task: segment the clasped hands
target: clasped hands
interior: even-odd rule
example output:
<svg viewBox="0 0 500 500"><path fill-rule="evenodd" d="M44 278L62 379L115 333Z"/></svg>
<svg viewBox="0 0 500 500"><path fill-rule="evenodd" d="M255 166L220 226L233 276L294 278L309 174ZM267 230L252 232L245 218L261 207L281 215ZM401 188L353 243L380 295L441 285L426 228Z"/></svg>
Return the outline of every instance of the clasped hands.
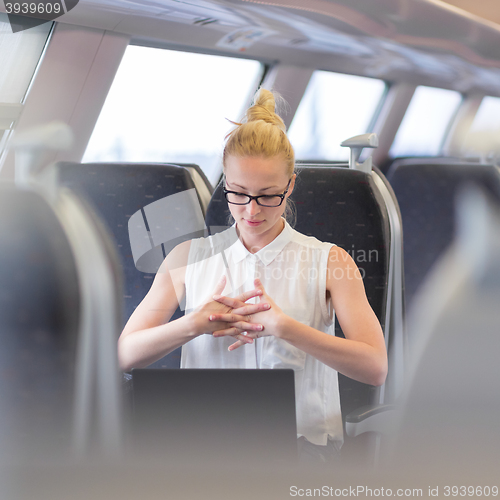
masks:
<svg viewBox="0 0 500 500"><path fill-rule="evenodd" d="M213 297L205 302L197 311L203 317L203 328L205 333L210 333L215 337L233 336L237 341L229 346L228 350L232 351L243 345L253 343L254 339L271 334L278 321L279 315L283 313L274 302L266 293L262 284L257 278L254 282L255 289L241 294L236 297L229 297L221 295L226 283L226 279L224 275L217 285ZM259 297L259 301L255 304L248 304L247 301L254 297Z"/></svg>

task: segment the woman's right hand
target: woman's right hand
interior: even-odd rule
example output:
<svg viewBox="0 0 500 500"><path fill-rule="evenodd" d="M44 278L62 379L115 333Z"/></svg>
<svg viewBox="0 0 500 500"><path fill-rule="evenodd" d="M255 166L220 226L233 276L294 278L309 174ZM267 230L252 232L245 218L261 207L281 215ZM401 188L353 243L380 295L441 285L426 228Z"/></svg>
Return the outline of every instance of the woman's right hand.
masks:
<svg viewBox="0 0 500 500"><path fill-rule="evenodd" d="M256 304L247 304L246 301L254 297L262 295L262 290L256 289L243 293L238 296L233 298L233 307L225 305L213 299L214 296L220 296L226 284L226 278L224 275L215 288L213 296L209 298L198 308L193 313L195 321L195 331L199 334L211 334L216 331L224 330L227 332L228 328L228 321L213 321L213 315L220 314L231 314L231 332L226 333L241 341L245 343L253 343L253 339L243 334L244 332L253 331L262 331L264 327L260 324L252 323L248 322L248 316L255 313L269 309L269 304L265 302L260 302Z"/></svg>

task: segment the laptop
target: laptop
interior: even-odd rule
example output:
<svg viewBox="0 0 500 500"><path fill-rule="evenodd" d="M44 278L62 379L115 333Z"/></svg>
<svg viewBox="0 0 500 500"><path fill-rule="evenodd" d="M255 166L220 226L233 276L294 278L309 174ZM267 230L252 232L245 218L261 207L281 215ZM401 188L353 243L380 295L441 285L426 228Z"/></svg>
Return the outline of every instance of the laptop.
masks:
<svg viewBox="0 0 500 500"><path fill-rule="evenodd" d="M297 462L297 433L295 403L294 370L277 369L273 370L255 369L134 369L132 373L133 419L133 435L135 449L150 456L155 455L176 463L204 463L208 460L215 464L232 463L240 459L245 463L257 463L261 465L291 465Z"/></svg>

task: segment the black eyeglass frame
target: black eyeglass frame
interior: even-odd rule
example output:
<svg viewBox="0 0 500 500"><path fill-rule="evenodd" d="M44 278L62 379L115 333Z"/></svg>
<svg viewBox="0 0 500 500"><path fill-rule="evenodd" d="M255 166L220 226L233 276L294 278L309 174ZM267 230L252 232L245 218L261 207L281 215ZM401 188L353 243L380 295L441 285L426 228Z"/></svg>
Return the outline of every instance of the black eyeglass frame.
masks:
<svg viewBox="0 0 500 500"><path fill-rule="evenodd" d="M285 197L288 192L290 183L292 179L291 177L283 194L263 195L253 196L243 193L227 190L225 186L223 187L223 191L226 201L230 204L238 205L240 206L249 204L254 199L259 206L263 206L269 208L276 208L282 205L283 201ZM281 199L280 203L277 205L268 206L270 205L264 205L259 202L259 199L264 198L269 198L271 197L280 197ZM241 196L245 196L249 198L248 202L242 203L238 203L232 202L228 200L228 194L233 194Z"/></svg>

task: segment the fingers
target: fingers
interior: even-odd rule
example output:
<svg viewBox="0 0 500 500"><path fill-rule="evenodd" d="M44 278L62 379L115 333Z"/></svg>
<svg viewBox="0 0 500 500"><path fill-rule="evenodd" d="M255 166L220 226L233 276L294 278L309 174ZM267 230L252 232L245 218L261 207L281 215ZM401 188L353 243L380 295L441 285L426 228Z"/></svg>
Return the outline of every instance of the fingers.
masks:
<svg viewBox="0 0 500 500"><path fill-rule="evenodd" d="M234 321L236 322L231 322L231 328L235 328L241 331L262 331L263 329L263 325L259 324L251 323L249 323L245 321Z"/></svg>
<svg viewBox="0 0 500 500"><path fill-rule="evenodd" d="M255 278L257 279L254 279L254 284L255 288L259 290L263 293L265 293L265 290L263 285L260 279L259 278Z"/></svg>
<svg viewBox="0 0 500 500"><path fill-rule="evenodd" d="M263 330L263 324L249 323L247 317L238 315L231 313L226 314L218 314L210 315L209 321L214 322L220 322L231 323L231 328L235 327L236 328L242 331L246 330L259 331ZM219 335L213 335L216 336L221 336Z"/></svg>
<svg viewBox="0 0 500 500"><path fill-rule="evenodd" d="M258 296L261 296L263 292L262 290L256 287L254 290L247 291L242 293L238 296L236 298L243 302L245 302L251 298Z"/></svg>
<svg viewBox="0 0 500 500"><path fill-rule="evenodd" d="M232 351L246 344L243 341L239 340L238 341L232 344L228 347L228 351Z"/></svg>
<svg viewBox="0 0 500 500"><path fill-rule="evenodd" d="M228 351L232 351L248 343L253 343L253 338L254 339L259 338L259 334L257 333L248 333L248 337L245 332L243 332L243 334L239 336L235 336L235 338L239 339L234 343L232 344L228 347ZM252 342L249 342L250 339Z"/></svg>
<svg viewBox="0 0 500 500"><path fill-rule="evenodd" d="M259 334L257 333L248 332L243 332L243 338L240 336L236 336L234 337L238 339L235 343L231 344L228 348L228 351L232 351L250 342L247 340L251 340L259 338Z"/></svg>
<svg viewBox="0 0 500 500"><path fill-rule="evenodd" d="M233 309L232 313L244 316L249 316L256 313L268 310L272 307L269 303L265 302L261 302L257 304L246 304L239 308Z"/></svg>
<svg viewBox="0 0 500 500"><path fill-rule="evenodd" d="M261 294L259 298L260 301L266 300L268 297L263 285L260 279L259 278L255 278L257 279L254 279L254 284L255 288L261 292Z"/></svg>
<svg viewBox="0 0 500 500"><path fill-rule="evenodd" d="M219 337L232 336L239 341L241 345L248 344L252 344L254 341L254 337L246 334L248 332L242 332L240 329L232 327L224 330L219 330L212 333L213 337Z"/></svg>
<svg viewBox="0 0 500 500"><path fill-rule="evenodd" d="M242 302L236 298L233 298L217 294L212 297L214 301L216 301L229 307L232 309L243 306L243 302Z"/></svg>
<svg viewBox="0 0 500 500"><path fill-rule="evenodd" d="M215 290L214 289L214 294L219 295L222 293L226 284L226 277L227 276L223 275L217 284Z"/></svg>
<svg viewBox="0 0 500 500"><path fill-rule="evenodd" d="M234 309L234 308L242 306L249 299L254 297L261 296L263 292L259 289L255 289L250 291L243 293L235 297L231 297L221 296L220 293L214 294L213 299L221 303Z"/></svg>

